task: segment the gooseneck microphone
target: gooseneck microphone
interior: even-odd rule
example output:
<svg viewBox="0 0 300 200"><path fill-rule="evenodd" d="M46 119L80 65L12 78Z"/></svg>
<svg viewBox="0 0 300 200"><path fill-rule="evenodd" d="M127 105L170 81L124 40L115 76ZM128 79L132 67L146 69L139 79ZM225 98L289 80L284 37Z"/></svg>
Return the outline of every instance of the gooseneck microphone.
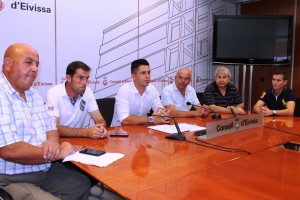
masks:
<svg viewBox="0 0 300 200"><path fill-rule="evenodd" d="M202 108L207 111L210 111L208 112L213 113L210 117L213 119L217 120L221 119L221 114L217 115L216 114L212 109L207 108L203 106L194 105L190 102L186 102L186 105L191 105L195 107Z"/></svg>
<svg viewBox="0 0 300 200"><path fill-rule="evenodd" d="M236 118L236 114L233 109L232 106L229 106L230 110L231 110L231 114L232 114L234 118Z"/></svg>
<svg viewBox="0 0 300 200"><path fill-rule="evenodd" d="M177 131L177 134L170 134L165 137L165 138L175 140L182 141L186 141L186 138L182 133L177 122L174 118L174 117L165 116L157 115L152 115L149 113L147 113L147 116L155 116L169 118L173 120L174 122L175 127Z"/></svg>

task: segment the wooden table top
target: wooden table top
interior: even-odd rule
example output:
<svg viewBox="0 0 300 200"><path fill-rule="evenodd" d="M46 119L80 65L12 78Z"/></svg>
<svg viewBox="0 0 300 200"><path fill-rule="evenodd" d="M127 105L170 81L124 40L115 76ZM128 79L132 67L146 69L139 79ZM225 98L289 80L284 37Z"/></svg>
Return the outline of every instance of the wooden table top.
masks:
<svg viewBox="0 0 300 200"><path fill-rule="evenodd" d="M249 154L241 152L226 152L215 149L202 146L204 144L195 140L194 132L188 132L184 133L190 142L176 141L165 139L166 134L161 132L148 129L147 126L124 126L120 127L109 128L109 132L129 132L129 138L111 137L103 139L75 138L62 138L61 141L67 141L73 144L104 150L108 152L113 152L124 153L124 157L104 168L78 163L74 163L85 171L123 196L135 199L137 194L142 191L155 187L164 183L170 183L175 180L177 180L203 172L216 167L218 168L226 163L246 158ZM207 142L222 146L242 149L251 152L253 156L262 151L282 144L291 140L296 140L299 136L282 132L272 129L263 127L259 127L222 136L208 140ZM188 123L203 126L211 119L191 118L177 118L178 123ZM196 142L201 145L191 143Z"/></svg>
<svg viewBox="0 0 300 200"><path fill-rule="evenodd" d="M298 199L300 195L299 184L300 186L300 152L293 151L278 147L274 147L267 150L262 151L252 155L244 157L233 162L228 162L222 165L204 171L163 183L128 196L131 199L162 199L166 200L177 199L216 199L220 200L224 199L228 200L230 199L234 200L239 199L247 200L260 199Z"/></svg>

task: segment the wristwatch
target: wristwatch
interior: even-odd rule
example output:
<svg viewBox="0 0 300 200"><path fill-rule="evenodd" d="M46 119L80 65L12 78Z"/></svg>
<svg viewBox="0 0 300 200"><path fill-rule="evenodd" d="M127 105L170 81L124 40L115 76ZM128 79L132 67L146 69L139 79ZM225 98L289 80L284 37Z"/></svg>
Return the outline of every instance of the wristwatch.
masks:
<svg viewBox="0 0 300 200"><path fill-rule="evenodd" d="M276 110L272 110L273 116L276 116L277 113Z"/></svg>
<svg viewBox="0 0 300 200"><path fill-rule="evenodd" d="M147 120L149 124L150 123L153 123L153 117L152 116L148 116Z"/></svg>

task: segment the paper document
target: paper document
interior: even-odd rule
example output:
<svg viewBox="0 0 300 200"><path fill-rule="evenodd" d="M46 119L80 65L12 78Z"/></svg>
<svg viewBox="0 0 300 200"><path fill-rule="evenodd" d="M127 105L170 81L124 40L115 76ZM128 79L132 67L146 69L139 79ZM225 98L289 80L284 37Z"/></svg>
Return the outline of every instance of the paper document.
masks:
<svg viewBox="0 0 300 200"><path fill-rule="evenodd" d="M147 128L151 129L167 133L172 134L173 134L177 133L177 129L176 129L175 125L167 125L166 124L162 125L150 126ZM207 128L205 127L200 126L184 123L180 123L178 124L181 132L190 131L195 131L204 130Z"/></svg>
<svg viewBox="0 0 300 200"><path fill-rule="evenodd" d="M93 165L100 167L104 167L121 158L124 157L124 154L118 153L106 153L100 156L95 156L79 153L79 151L77 151L77 152L66 157L65 158L63 161L63 162L70 161L74 161L86 164Z"/></svg>

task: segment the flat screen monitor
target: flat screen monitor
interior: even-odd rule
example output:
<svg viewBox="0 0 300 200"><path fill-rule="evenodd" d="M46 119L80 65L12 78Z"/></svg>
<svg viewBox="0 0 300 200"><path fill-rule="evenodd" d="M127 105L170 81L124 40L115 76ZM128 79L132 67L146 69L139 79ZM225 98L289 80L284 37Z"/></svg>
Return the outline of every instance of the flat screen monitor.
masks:
<svg viewBox="0 0 300 200"><path fill-rule="evenodd" d="M290 65L291 61L293 40L293 16L267 16L245 15L214 15L213 32L213 63L237 64L256 65Z"/></svg>

